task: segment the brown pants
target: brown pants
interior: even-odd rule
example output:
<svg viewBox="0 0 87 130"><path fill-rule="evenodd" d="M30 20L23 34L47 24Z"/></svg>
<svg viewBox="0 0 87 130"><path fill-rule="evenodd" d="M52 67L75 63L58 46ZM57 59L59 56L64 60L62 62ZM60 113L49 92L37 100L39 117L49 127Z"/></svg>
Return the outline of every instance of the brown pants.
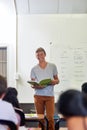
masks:
<svg viewBox="0 0 87 130"><path fill-rule="evenodd" d="M46 116L48 120L49 124L49 130L54 130L54 117L53 119L54 115L54 97L46 96L41 96L35 95L34 97L34 101L37 113L38 114L45 114L46 111Z"/></svg>

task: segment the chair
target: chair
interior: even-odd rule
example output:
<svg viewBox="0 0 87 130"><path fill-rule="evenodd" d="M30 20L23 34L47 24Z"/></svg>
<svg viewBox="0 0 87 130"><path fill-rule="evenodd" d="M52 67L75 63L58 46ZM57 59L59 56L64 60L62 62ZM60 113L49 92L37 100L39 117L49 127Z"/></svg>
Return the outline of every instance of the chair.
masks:
<svg viewBox="0 0 87 130"><path fill-rule="evenodd" d="M25 124L25 117L24 113L21 109L15 108L14 108L16 113L20 116L20 126L24 126Z"/></svg>
<svg viewBox="0 0 87 130"><path fill-rule="evenodd" d="M64 128L65 126L66 128L66 120L64 118L60 118L56 121L55 126L55 130L59 130L59 129L61 126L62 123Z"/></svg>
<svg viewBox="0 0 87 130"><path fill-rule="evenodd" d="M17 130L17 127L15 123L11 121L2 119L0 119L0 124L3 125L7 125L10 129L11 130Z"/></svg>

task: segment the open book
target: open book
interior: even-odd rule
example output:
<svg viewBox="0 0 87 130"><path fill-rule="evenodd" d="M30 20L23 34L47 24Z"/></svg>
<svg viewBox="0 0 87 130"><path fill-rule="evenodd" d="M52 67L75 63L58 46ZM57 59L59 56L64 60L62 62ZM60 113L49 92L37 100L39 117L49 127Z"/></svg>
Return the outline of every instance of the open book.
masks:
<svg viewBox="0 0 87 130"><path fill-rule="evenodd" d="M34 85L39 86L45 86L51 84L51 79L44 79L42 80L38 83L34 81L26 81L29 83L31 83L29 84L36 86Z"/></svg>

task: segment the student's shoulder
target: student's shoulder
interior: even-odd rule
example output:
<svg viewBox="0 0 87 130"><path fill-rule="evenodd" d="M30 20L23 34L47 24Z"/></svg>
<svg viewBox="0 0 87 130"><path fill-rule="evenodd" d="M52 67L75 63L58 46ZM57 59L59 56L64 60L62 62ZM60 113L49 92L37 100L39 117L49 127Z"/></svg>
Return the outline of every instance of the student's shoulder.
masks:
<svg viewBox="0 0 87 130"><path fill-rule="evenodd" d="M39 65L37 64L38 65L33 66L31 70L37 69Z"/></svg>
<svg viewBox="0 0 87 130"><path fill-rule="evenodd" d="M55 64L50 62L50 64L48 61L48 65L52 67L56 67L56 65Z"/></svg>
<svg viewBox="0 0 87 130"><path fill-rule="evenodd" d="M2 105L5 105L7 107L11 107L12 108L13 107L12 104L6 101L2 100Z"/></svg>

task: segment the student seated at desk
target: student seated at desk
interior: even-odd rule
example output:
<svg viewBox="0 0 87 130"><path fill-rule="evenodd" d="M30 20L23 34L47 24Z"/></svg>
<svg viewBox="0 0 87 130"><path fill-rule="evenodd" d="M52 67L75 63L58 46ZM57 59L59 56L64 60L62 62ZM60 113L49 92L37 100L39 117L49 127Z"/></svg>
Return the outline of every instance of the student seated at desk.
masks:
<svg viewBox="0 0 87 130"><path fill-rule="evenodd" d="M57 103L57 109L60 114L62 114L65 119L66 119L68 130L87 130L87 98L84 93L81 92L77 90L71 89L73 90L68 90L64 92L61 94Z"/></svg>
<svg viewBox="0 0 87 130"><path fill-rule="evenodd" d="M16 89L17 88L9 87L8 87L5 95L3 99L4 100L12 104L16 113L17 118L19 123L19 126L23 126L25 123L25 119L24 114L22 109L20 109L19 102L17 97L18 93Z"/></svg>
<svg viewBox="0 0 87 130"><path fill-rule="evenodd" d="M0 120L6 120L11 121L16 124L16 125L18 129L18 121L13 107L12 104L11 104L7 102L2 100L5 94L7 88L7 84L6 79L2 76L0 74ZM2 125L0 125L0 130L4 130L2 129L7 130L7 127L5 127Z"/></svg>

